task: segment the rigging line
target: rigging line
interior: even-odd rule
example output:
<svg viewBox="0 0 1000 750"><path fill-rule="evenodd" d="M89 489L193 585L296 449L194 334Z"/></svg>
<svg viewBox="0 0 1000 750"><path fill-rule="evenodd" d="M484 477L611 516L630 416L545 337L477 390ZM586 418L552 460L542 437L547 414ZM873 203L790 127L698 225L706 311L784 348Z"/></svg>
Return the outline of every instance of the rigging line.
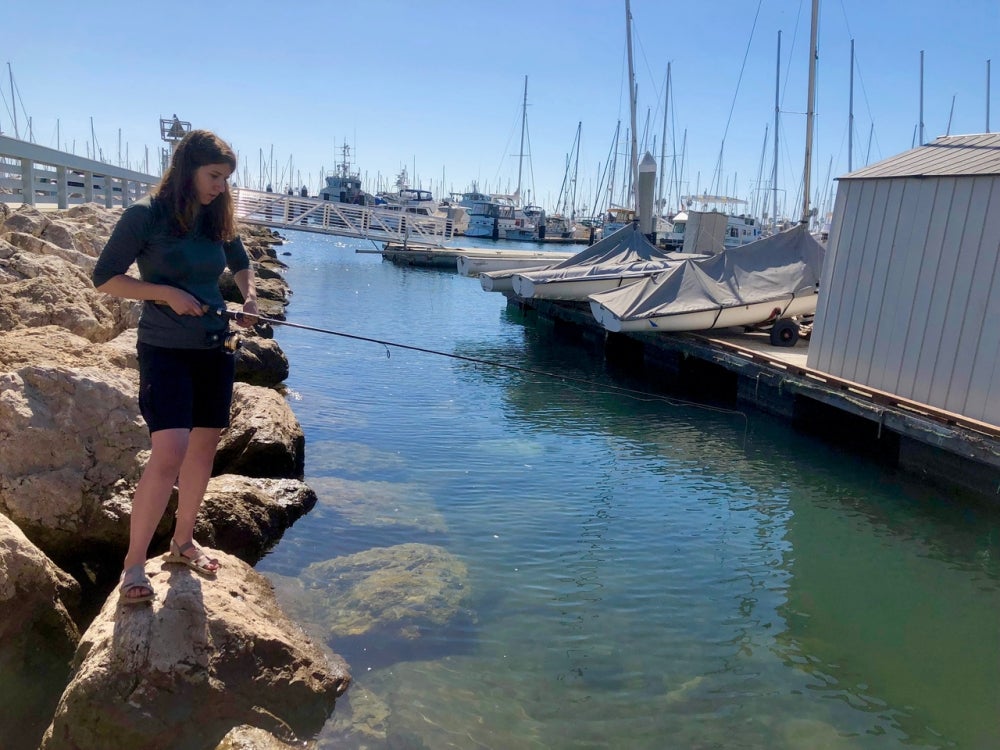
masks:
<svg viewBox="0 0 1000 750"><path fill-rule="evenodd" d="M715 178L714 188L713 192L718 195L721 185L722 153L731 123L742 80L745 70L756 27L763 2L763 0L759 0L747 45L745 51L743 60L738 78L736 90L734 93L722 140Z"/></svg>
<svg viewBox="0 0 1000 750"><path fill-rule="evenodd" d="M518 372L548 377L579 385L595 386L606 392L615 393L641 401L662 401L674 406L687 406L729 415L738 415L744 419L745 429L748 428L748 417L744 412L660 395L616 385L601 383L584 378L510 364L493 360L489 360L354 334L239 312L220 307L214 310L216 315L232 320L252 318L259 322L310 331L360 341L378 344L386 348L386 357L390 357L389 347L441 356L480 365L485 365Z"/></svg>

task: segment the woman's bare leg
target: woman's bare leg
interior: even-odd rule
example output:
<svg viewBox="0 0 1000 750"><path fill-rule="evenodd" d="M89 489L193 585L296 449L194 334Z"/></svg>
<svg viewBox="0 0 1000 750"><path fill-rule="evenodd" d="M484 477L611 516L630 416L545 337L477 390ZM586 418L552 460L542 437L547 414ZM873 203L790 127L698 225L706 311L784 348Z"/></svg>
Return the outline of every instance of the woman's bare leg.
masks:
<svg viewBox="0 0 1000 750"><path fill-rule="evenodd" d="M144 563L147 558L149 545L166 508L188 447L190 431L184 429L168 429L154 432L151 436L152 446L150 457L134 493L131 512L129 548L124 563L124 569ZM134 595L141 595L149 592L141 589L134 590Z"/></svg>
<svg viewBox="0 0 1000 750"><path fill-rule="evenodd" d="M187 543L193 541L193 534L196 521L212 471L217 447L222 430L218 428L194 428L191 432L186 454L180 469L178 481L179 497L176 524L172 540L179 546L183 546ZM213 571L217 566L209 566Z"/></svg>

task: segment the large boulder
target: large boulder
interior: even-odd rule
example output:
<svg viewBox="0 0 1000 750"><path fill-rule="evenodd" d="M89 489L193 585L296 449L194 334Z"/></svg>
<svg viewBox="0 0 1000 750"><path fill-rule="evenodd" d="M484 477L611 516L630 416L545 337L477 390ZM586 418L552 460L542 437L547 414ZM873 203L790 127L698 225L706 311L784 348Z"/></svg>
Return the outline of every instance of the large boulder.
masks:
<svg viewBox="0 0 1000 750"><path fill-rule="evenodd" d="M229 474L210 478L196 530L196 537L205 544L223 549L250 564L255 564L281 537L286 529L316 505L317 497L313 489L298 479L258 478Z"/></svg>
<svg viewBox="0 0 1000 750"><path fill-rule="evenodd" d="M242 725L233 729L224 737L215 750L310 750L316 747L316 743L312 741L297 742L293 745L283 742L267 732L258 728Z"/></svg>
<svg viewBox="0 0 1000 750"><path fill-rule="evenodd" d="M124 304L95 290L88 273L73 263L55 255L47 255L16 248L4 239L0 242L0 331L18 328L57 325L95 342L106 341L118 335L128 324L133 303Z"/></svg>
<svg viewBox="0 0 1000 750"><path fill-rule="evenodd" d="M3 708L0 712L0 747L37 747L70 671L70 661L80 636L73 614L79 604L80 586L74 579L54 565L6 516L0 514L0 676L0 698Z"/></svg>
<svg viewBox="0 0 1000 750"><path fill-rule="evenodd" d="M286 356L278 344L271 338L267 338L257 335L241 336L241 345L235 354L236 360L236 380L254 385L268 387L276 386L286 380L289 374L289 364Z"/></svg>
<svg viewBox="0 0 1000 750"><path fill-rule="evenodd" d="M147 428L138 413L136 373L129 370L110 370L95 366L71 367L63 365L27 364L0 373L0 510L16 522L31 540L57 561L79 557L82 549L98 554L106 552L108 543L122 549L128 538L129 496L141 472L149 442Z"/></svg>
<svg viewBox="0 0 1000 750"><path fill-rule="evenodd" d="M122 605L114 592L81 640L75 659L73 678L63 694L41 747L45 750L76 750L80 748L142 748L146 750L213 750L234 727L245 725L260 728L286 742L314 735L322 727L352 679L343 660L310 641L278 608L267 580L233 556L213 551L223 564L216 579L203 579L186 567L150 560L146 568L158 597L149 605Z"/></svg>
<svg viewBox="0 0 1000 750"><path fill-rule="evenodd" d="M301 427L286 400L275 390L237 382L234 388L230 427L223 435L218 448L212 474L239 474L254 477L290 478L302 479L304 475L304 435Z"/></svg>

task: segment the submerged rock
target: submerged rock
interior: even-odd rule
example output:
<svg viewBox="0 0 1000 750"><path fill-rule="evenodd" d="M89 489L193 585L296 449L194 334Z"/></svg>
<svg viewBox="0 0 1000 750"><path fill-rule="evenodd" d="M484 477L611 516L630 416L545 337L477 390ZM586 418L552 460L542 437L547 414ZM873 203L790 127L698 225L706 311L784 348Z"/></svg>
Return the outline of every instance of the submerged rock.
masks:
<svg viewBox="0 0 1000 750"><path fill-rule="evenodd" d="M186 567L151 559L145 567L158 597L151 604L123 605L114 591L81 640L75 659L73 678L63 694L42 745L43 750L86 748L141 748L145 750L214 749L233 728L242 725L260 728L286 742L312 736L321 729L351 680L345 662L312 642L278 608L267 580L233 556L212 552L223 563L216 579L204 579Z"/></svg>
<svg viewBox="0 0 1000 750"><path fill-rule="evenodd" d="M311 620L324 625L332 639L364 635L373 631L389 632L408 640L418 639L425 629L436 629L467 613L461 606L467 594L468 569L459 558L440 547L425 544L409 543L385 548L376 548L310 565L303 571L302 578Z"/></svg>

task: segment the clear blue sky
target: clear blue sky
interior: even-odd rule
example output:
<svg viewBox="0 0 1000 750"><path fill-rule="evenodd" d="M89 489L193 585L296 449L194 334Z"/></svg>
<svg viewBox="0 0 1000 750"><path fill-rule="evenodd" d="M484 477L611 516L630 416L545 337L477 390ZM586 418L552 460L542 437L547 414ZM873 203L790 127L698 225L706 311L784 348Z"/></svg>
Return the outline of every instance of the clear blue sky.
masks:
<svg viewBox="0 0 1000 750"><path fill-rule="evenodd" d="M582 122L576 204L594 205L599 173L611 155L617 122L629 127L624 0L508 0L497 4L467 0L242 2L90 3L57 1L8 3L0 13L5 31L0 89L0 131L13 136L12 99L6 64L12 65L21 138L30 115L35 143L55 147L58 127L63 148L85 155L93 131L107 162L121 159L142 170L147 147L152 165L160 149L159 118L174 115L221 134L241 155L238 183L257 183L262 160L276 162L275 184L304 183L315 193L323 171L333 169L345 141L368 187L389 187L403 166L426 189L463 191L474 183L492 191L514 191L517 181L524 76L528 76L526 158L522 185L533 201L554 209L578 126ZM682 193L706 191L752 198L771 173L778 31L782 36L778 184L782 202L793 203L800 188L804 147L810 0L717 0L711 3L632 0L639 134L647 133L646 149L662 141L663 91L668 62L673 68L666 151L683 159ZM854 168L909 149L915 140L920 111L920 52L924 52L924 140L951 134L986 131L987 59L993 66L990 130L1000 130L1000 1L962 0L958 2L825 0L820 5L817 125L813 169L814 196L848 168L849 44L855 39Z"/></svg>

